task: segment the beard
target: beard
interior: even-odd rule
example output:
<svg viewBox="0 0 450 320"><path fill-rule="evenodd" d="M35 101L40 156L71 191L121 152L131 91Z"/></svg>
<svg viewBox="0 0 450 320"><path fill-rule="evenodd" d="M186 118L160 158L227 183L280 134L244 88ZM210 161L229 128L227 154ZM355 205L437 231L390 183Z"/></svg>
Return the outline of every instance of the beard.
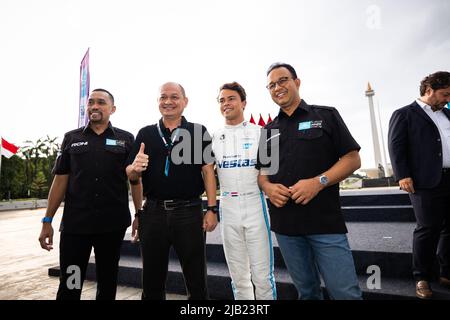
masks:
<svg viewBox="0 0 450 320"><path fill-rule="evenodd" d="M441 110L445 108L443 107L445 107L447 103L445 102L441 102L443 103L434 103L431 105L430 105L432 108L432 110Z"/></svg>
<svg viewBox="0 0 450 320"><path fill-rule="evenodd" d="M89 118L90 122L95 123L97 123L102 122L103 118L103 114L100 112L92 112L94 113L89 113Z"/></svg>

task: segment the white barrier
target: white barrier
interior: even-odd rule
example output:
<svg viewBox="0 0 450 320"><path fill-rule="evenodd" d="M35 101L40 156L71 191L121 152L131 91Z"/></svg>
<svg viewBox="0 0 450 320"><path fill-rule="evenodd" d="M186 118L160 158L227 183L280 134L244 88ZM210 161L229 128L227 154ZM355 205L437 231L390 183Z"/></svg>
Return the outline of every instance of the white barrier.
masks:
<svg viewBox="0 0 450 320"><path fill-rule="evenodd" d="M33 200L15 201L0 202L0 211L18 210L29 209L34 209L43 208L47 207L47 200L45 199L41 199L37 200Z"/></svg>

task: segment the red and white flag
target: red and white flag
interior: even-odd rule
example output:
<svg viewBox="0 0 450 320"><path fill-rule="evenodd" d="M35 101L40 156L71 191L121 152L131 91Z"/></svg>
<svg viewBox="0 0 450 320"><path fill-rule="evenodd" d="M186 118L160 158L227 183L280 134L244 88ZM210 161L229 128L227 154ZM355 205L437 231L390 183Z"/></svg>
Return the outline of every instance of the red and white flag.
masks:
<svg viewBox="0 0 450 320"><path fill-rule="evenodd" d="M269 112L269 116L267 120L267 124L271 123L273 121L270 115L270 114Z"/></svg>
<svg viewBox="0 0 450 320"><path fill-rule="evenodd" d="M9 159L10 158L15 154L16 154L19 149L19 147L15 146L15 145L8 142L2 138L1 139L1 155L2 155Z"/></svg>

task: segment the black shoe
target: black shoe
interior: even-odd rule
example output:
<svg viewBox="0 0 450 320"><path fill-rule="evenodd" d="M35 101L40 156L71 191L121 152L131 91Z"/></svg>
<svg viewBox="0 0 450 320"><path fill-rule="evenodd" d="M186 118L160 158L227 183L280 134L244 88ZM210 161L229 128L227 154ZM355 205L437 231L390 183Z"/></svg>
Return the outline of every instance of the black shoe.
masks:
<svg viewBox="0 0 450 320"><path fill-rule="evenodd" d="M421 299L431 299L432 297L432 291L429 285L428 281L421 280L416 283L416 296Z"/></svg>
<svg viewBox="0 0 450 320"><path fill-rule="evenodd" d="M444 277L441 276L439 280L440 285L441 285L447 288L450 288L450 280L448 278Z"/></svg>

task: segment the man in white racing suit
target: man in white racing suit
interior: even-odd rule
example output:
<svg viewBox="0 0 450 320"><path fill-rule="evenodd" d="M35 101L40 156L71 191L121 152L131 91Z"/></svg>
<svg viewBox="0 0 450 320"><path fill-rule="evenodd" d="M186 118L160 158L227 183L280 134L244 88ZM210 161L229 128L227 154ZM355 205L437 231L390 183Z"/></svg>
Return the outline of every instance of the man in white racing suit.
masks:
<svg viewBox="0 0 450 320"><path fill-rule="evenodd" d="M233 294L236 300L276 300L276 287L273 273L274 265L273 253L268 214L266 201L257 183L258 172L255 168L257 158L258 146L261 128L244 120L243 112L246 105L246 94L244 88L237 83L226 83L221 87L218 99L220 110L225 119L226 125L213 135L212 147L215 156L221 194L220 203L220 223L225 255L232 281Z"/></svg>

